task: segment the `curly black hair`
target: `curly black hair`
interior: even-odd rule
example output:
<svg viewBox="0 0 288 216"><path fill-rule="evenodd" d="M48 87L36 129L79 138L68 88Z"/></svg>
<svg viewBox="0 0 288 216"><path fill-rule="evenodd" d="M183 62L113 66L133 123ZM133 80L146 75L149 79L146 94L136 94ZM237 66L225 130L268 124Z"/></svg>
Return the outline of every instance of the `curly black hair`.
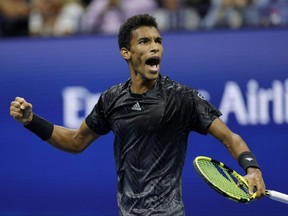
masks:
<svg viewBox="0 0 288 216"><path fill-rule="evenodd" d="M141 15L136 15L131 17L120 27L118 35L118 41L119 49L123 48L124 47L128 49L130 49L130 42L132 38L132 31L142 26L150 26L155 27L158 31L158 25L155 18L152 16L148 14L139 14Z"/></svg>

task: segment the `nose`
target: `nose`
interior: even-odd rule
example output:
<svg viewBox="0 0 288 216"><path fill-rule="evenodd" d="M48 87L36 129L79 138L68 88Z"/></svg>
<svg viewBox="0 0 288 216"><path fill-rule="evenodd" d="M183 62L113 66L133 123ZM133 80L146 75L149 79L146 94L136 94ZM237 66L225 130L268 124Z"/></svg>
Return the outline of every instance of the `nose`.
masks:
<svg viewBox="0 0 288 216"><path fill-rule="evenodd" d="M153 42L151 44L151 52L157 53L157 51L158 53L160 49L159 46L160 46L159 43Z"/></svg>

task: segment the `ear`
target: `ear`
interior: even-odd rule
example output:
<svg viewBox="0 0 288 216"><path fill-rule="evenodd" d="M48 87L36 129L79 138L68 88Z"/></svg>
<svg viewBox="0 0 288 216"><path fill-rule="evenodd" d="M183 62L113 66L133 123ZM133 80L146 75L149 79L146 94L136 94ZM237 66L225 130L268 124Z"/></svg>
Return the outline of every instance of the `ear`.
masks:
<svg viewBox="0 0 288 216"><path fill-rule="evenodd" d="M129 59L130 61L131 55L130 51L126 48L123 47L123 49L122 47L120 51L123 58L128 61Z"/></svg>

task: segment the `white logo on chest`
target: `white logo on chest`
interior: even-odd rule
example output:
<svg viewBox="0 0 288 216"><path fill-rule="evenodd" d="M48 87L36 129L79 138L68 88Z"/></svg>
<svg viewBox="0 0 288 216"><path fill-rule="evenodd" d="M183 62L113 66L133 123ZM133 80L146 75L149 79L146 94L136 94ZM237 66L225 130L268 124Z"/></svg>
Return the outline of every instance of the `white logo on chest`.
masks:
<svg viewBox="0 0 288 216"><path fill-rule="evenodd" d="M139 102L136 102L132 107L131 109L133 110L140 111L143 109L141 108Z"/></svg>

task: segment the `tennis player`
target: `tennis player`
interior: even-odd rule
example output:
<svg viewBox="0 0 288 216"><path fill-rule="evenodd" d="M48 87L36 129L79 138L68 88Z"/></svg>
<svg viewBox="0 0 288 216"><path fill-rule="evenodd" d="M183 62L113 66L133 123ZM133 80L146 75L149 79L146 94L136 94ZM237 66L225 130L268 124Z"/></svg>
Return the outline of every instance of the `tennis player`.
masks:
<svg viewBox="0 0 288 216"><path fill-rule="evenodd" d="M186 215L182 198L182 171L186 153L188 136L192 130L202 134L210 134L222 142L247 173L246 178L253 193L253 187L257 187L257 198L263 196L265 192L265 186L260 168L255 158L242 138L230 130L220 119L221 112L203 98L197 90L181 84L160 74L160 65L163 53L162 39L155 19L148 14L132 16L121 26L118 36L119 47L122 57L127 61L131 78L127 81L114 86L104 92L91 112L82 123L79 129L74 130L56 125L33 113L31 104L21 97L17 97L11 103L10 114L25 127L55 147L68 152L80 153L101 136L113 131L115 138L114 145L115 157L118 180L118 188L117 197L119 209L119 215Z"/></svg>

